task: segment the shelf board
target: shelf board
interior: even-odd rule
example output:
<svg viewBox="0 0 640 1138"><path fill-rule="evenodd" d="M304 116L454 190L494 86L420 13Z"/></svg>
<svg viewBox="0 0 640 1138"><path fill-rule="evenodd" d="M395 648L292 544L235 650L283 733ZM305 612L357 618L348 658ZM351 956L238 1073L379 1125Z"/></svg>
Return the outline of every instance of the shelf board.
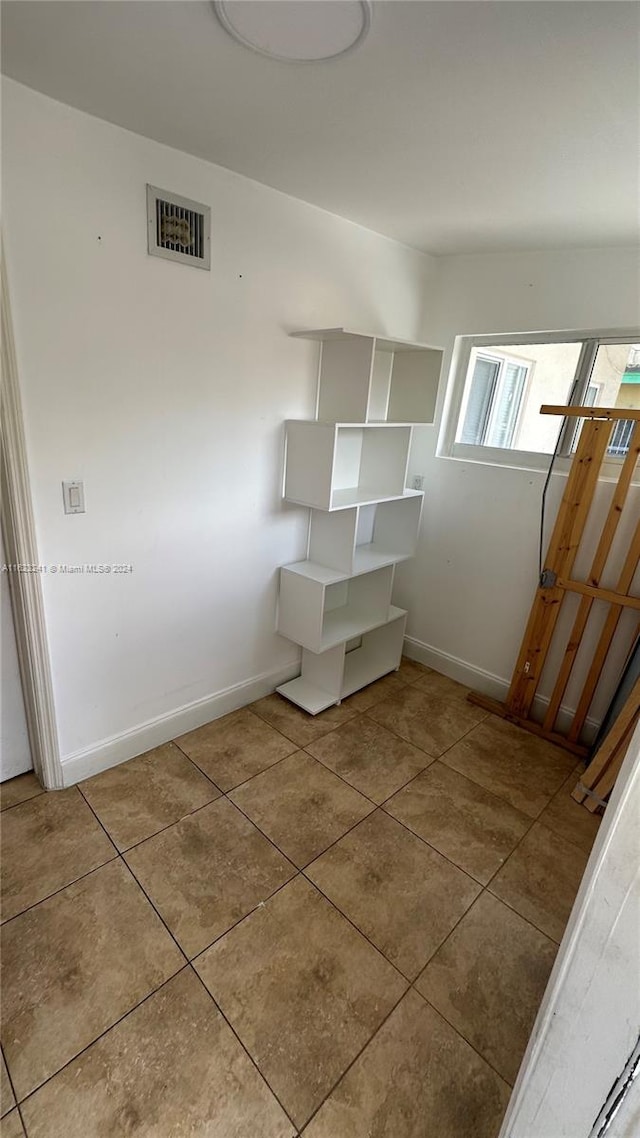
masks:
<svg viewBox="0 0 640 1138"><path fill-rule="evenodd" d="M377 348L384 351L444 351L441 346L398 339L391 339L368 332L355 331L342 328L329 328L316 330L300 331L290 333L291 337L308 339L317 341L328 340L348 340L354 337L375 339Z"/></svg>
<svg viewBox="0 0 640 1138"><path fill-rule="evenodd" d="M282 568L323 585L331 585L349 579L352 575L310 560L305 560L283 566Z"/></svg>
<svg viewBox="0 0 640 1138"><path fill-rule="evenodd" d="M357 546L355 552L352 572L348 573L325 566L317 562L306 560L286 565L284 569L324 585L329 585L341 582L411 558L413 553L401 553L385 548L374 543L370 543L362 546Z"/></svg>
<svg viewBox="0 0 640 1138"><path fill-rule="evenodd" d="M323 419L304 420L300 419L291 419L285 421L287 425L291 423L295 424L300 423L313 426L317 425L328 427L355 429L385 428L402 427L411 428L418 424L413 421L368 420L350 421Z"/></svg>
<svg viewBox="0 0 640 1138"><path fill-rule="evenodd" d="M330 511L352 507L359 505L370 505L388 501L400 500L423 494L423 491L410 490L406 489L403 493L385 493L383 488L370 488L357 486L333 491L331 498Z"/></svg>
<svg viewBox="0 0 640 1138"><path fill-rule="evenodd" d="M389 611L386 620L373 620L364 613L347 605L333 610L325 615L323 632L320 651L323 652L330 648L387 624L405 614L405 610L397 609L394 605L389 606Z"/></svg>
<svg viewBox="0 0 640 1138"><path fill-rule="evenodd" d="M331 695L319 687L301 676L277 688L276 691L311 714L315 715L338 702L337 698Z"/></svg>
<svg viewBox="0 0 640 1138"><path fill-rule="evenodd" d="M410 553L398 553L373 543L360 546L356 546L353 563L353 572L349 576L356 576L409 559L414 554Z"/></svg>
<svg viewBox="0 0 640 1138"><path fill-rule="evenodd" d="M317 510L324 513L329 513L361 505L372 505L384 502L397 501L415 497L420 497L424 496L424 491L420 490L407 489L403 492L375 497L368 496L374 491L366 491L356 487L346 490L334 491L333 497L341 495L339 504L332 503L328 510L317 506L312 506L307 502L289 495L283 497L283 501Z"/></svg>

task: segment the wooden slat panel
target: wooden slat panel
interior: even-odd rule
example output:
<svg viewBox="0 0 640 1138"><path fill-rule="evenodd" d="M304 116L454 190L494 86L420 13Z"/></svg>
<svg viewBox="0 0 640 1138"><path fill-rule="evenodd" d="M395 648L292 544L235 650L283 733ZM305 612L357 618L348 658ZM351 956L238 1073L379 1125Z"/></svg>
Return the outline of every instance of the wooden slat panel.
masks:
<svg viewBox="0 0 640 1138"><path fill-rule="evenodd" d="M632 431L629 449L613 492L607 515L593 560L588 580L590 585L562 582L563 586L585 594L580 603L569 638L544 721L544 728L552 731L589 617L594 599L612 600L612 596L600 595L598 588L601 576L604 570L627 497L640 453L640 421ZM640 599L636 603L640 608Z"/></svg>
<svg viewBox="0 0 640 1138"><path fill-rule="evenodd" d="M569 740L577 741L587 716L601 673L605 660L612 643L623 609L623 605L612 605L602 629L598 643L578 704L568 735ZM636 527L617 585L616 592L627 594L637 569L640 558L640 520Z"/></svg>
<svg viewBox="0 0 640 1138"><path fill-rule="evenodd" d="M547 553L545 567L552 570L559 576L569 576L576 556L595 491L600 470L611 431L610 423L596 421L585 423L572 464ZM506 702L508 709L519 718L527 718L535 695L546 656L556 626L564 591L556 586L548 588L539 588L532 608Z"/></svg>
<svg viewBox="0 0 640 1138"><path fill-rule="evenodd" d="M628 749L636 723L632 723L610 761L605 771L593 788L599 799L604 800L612 790ZM591 812L595 813L599 806L597 799L591 796L585 796L584 806Z"/></svg>
<svg viewBox="0 0 640 1138"><path fill-rule="evenodd" d="M626 735L630 727L637 720L640 708L640 678L635 683L629 695L616 719L589 765L580 778L580 783L589 789L593 789ZM582 801L583 795L577 786L571 795L578 801Z"/></svg>
<svg viewBox="0 0 640 1138"><path fill-rule="evenodd" d="M556 581L556 586L568 592L578 593L594 600L599 600L604 602L634 609L640 611L640 597L619 593L615 591L589 585L575 580L560 578Z"/></svg>
<svg viewBox="0 0 640 1138"><path fill-rule="evenodd" d="M640 410L617 408L606 408L579 406L541 405L540 414L551 415L558 415L573 418L583 418L587 420L603 420L612 421L616 420L635 421L640 421Z"/></svg>

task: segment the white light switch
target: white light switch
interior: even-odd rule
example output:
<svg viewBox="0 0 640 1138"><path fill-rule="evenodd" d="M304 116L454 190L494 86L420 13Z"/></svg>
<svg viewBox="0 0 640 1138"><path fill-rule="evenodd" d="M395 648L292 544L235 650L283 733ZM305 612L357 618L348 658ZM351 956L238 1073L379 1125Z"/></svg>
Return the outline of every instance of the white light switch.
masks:
<svg viewBox="0 0 640 1138"><path fill-rule="evenodd" d="M65 513L70 514L81 513L85 512L84 495L84 487L82 482L74 481L62 482L64 506Z"/></svg>

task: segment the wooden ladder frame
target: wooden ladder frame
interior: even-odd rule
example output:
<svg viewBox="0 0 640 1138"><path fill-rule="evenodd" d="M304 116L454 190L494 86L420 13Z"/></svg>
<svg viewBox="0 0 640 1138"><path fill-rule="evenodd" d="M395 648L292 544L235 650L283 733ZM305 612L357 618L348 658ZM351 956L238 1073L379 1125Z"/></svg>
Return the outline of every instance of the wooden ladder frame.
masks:
<svg viewBox="0 0 640 1138"><path fill-rule="evenodd" d="M502 703L475 692L469 694L470 701L584 758L589 750L580 737L623 611L626 607L635 609L640 616L640 598L629 594L640 557L640 518L635 527L614 589L603 588L600 583L621 518L640 453L640 410L609 408L543 405L540 413L584 420L547 552L544 572L538 586L506 700ZM634 420L628 452L622 463L587 579L578 581L571 574L589 516L614 422ZM567 735L557 730L556 721L591 612L594 601L607 602L609 609ZM557 673L544 720L540 723L532 718L532 707L552 642L563 603L569 594L580 594L580 601Z"/></svg>

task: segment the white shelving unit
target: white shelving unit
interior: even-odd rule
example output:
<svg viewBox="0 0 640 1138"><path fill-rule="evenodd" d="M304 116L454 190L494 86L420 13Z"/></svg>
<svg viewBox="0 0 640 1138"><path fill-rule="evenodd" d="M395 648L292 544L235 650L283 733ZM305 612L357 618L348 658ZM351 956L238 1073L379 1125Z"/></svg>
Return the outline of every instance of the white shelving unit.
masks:
<svg viewBox="0 0 640 1138"><path fill-rule="evenodd" d="M311 508L307 560L281 568L278 631L303 647L301 676L278 688L279 693L314 715L400 666L407 612L390 604L395 564L414 555L424 493L405 488L413 425L433 422L443 349L338 329L293 333L321 343L316 420L291 420L286 423L285 501Z"/></svg>

